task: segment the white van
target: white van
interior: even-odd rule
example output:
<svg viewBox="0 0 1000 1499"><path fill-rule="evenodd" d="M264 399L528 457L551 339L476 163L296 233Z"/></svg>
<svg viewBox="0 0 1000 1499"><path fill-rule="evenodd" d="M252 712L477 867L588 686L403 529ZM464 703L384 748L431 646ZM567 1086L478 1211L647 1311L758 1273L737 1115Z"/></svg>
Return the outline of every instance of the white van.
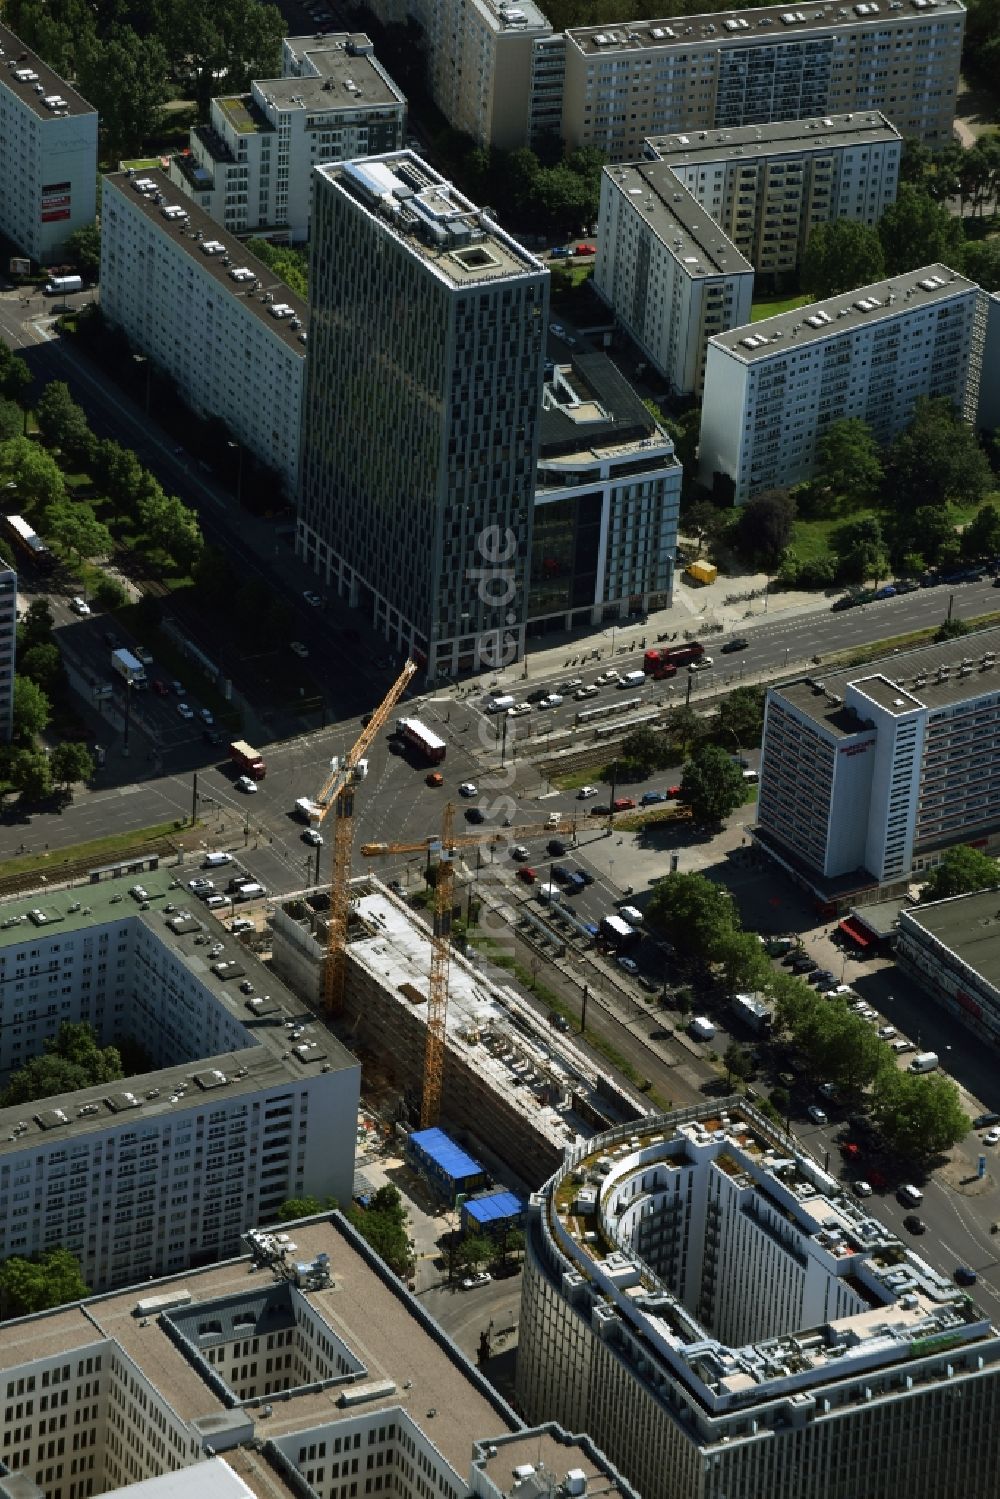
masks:
<svg viewBox="0 0 1000 1499"><path fill-rule="evenodd" d="M239 890L235 892L235 899L239 901L248 901L264 897L267 893L265 887L258 883L249 883L243 885Z"/></svg>
<svg viewBox="0 0 1000 1499"><path fill-rule="evenodd" d="M909 1070L913 1073L927 1073L938 1068L939 1064L939 1057L936 1053L928 1051L916 1054L909 1064Z"/></svg>
<svg viewBox="0 0 1000 1499"><path fill-rule="evenodd" d="M508 694L490 699L486 705L486 712L490 714L499 714L505 712L515 705L515 696Z"/></svg>
<svg viewBox="0 0 1000 1499"><path fill-rule="evenodd" d="M689 1024L689 1032L696 1040L711 1040L715 1035L715 1027L707 1017L701 1016L692 1018Z"/></svg>
<svg viewBox="0 0 1000 1499"><path fill-rule="evenodd" d="M635 670L626 673L620 677L616 684L618 688L635 688L641 686L645 683L645 672L641 670Z"/></svg>
<svg viewBox="0 0 1000 1499"><path fill-rule="evenodd" d="M214 868L226 865L232 862L232 856L229 852L218 851L207 853L202 861L202 868Z"/></svg>
<svg viewBox="0 0 1000 1499"><path fill-rule="evenodd" d="M642 914L636 907L629 905L623 905L618 908L620 916L625 919L628 923L634 927L641 927L643 918Z"/></svg>

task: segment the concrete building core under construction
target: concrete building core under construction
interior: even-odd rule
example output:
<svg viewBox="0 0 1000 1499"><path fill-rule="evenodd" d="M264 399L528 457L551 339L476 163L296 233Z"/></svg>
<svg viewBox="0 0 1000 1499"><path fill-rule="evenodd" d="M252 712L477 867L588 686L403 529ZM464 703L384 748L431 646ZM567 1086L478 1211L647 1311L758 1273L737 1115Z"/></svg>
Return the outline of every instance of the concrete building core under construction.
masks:
<svg viewBox="0 0 1000 1499"><path fill-rule="evenodd" d="M560 1164L565 1148L619 1121L636 1120L651 1112L643 1099L620 1091L571 1038L556 1031L515 988L495 981L467 958L454 951L451 958L441 1123L470 1132L533 1188ZM431 941L427 923L373 876L354 882L344 1011L339 1027L363 1053L374 1054L417 1113L423 1078ZM326 936L326 893L321 890L283 902L273 915L273 966L303 996L318 1003Z"/></svg>

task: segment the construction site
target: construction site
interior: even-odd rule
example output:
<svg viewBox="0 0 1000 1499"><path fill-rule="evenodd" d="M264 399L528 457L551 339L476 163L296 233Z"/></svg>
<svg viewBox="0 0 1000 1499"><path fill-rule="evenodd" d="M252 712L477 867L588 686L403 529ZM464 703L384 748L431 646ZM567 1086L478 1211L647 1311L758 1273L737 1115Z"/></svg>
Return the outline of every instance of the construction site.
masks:
<svg viewBox="0 0 1000 1499"><path fill-rule="evenodd" d="M487 975L476 960L451 952L440 1106L440 1120L459 1136L499 1158L532 1190L560 1165L565 1148L617 1124L652 1113L641 1094L621 1091L570 1037L557 1031L517 990ZM427 922L371 874L352 882L343 1005L335 1027L362 1058L364 1094L387 1110L411 1122L420 1112L428 1039L428 1014L434 935ZM292 898L276 908L272 923L272 963L276 971L307 1000L319 1004L328 936L329 897L323 889Z"/></svg>

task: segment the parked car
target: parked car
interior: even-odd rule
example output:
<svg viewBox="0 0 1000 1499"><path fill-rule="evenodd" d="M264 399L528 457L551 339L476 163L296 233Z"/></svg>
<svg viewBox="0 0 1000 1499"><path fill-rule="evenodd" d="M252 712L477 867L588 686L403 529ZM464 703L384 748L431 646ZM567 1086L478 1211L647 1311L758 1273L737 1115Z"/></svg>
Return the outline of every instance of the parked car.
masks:
<svg viewBox="0 0 1000 1499"><path fill-rule="evenodd" d="M463 1289L471 1289L486 1285L491 1283L492 1278L489 1272L483 1271L463 1279L461 1283Z"/></svg>
<svg viewBox="0 0 1000 1499"><path fill-rule="evenodd" d="M70 609L76 614L81 617L85 617L91 614L90 606L82 596L76 596L71 599L70 604Z"/></svg>
<svg viewBox="0 0 1000 1499"><path fill-rule="evenodd" d="M978 1115L972 1121L972 1128L976 1130L990 1127L1000 1124L1000 1113L994 1112L986 1112Z"/></svg>
<svg viewBox="0 0 1000 1499"><path fill-rule="evenodd" d="M616 813L624 811L633 810L636 805L635 800L630 797L618 797L612 803L612 811Z"/></svg>
<svg viewBox="0 0 1000 1499"><path fill-rule="evenodd" d="M194 710L185 702L179 702L177 705L177 713L185 720L192 720L195 716Z"/></svg>
<svg viewBox="0 0 1000 1499"><path fill-rule="evenodd" d="M737 637L722 645L721 650L723 654L738 652L748 648L750 643L748 639L744 637Z"/></svg>
<svg viewBox="0 0 1000 1499"><path fill-rule="evenodd" d="M466 810L465 817L468 823L479 825L485 822L485 815L481 809L477 806L472 806Z"/></svg>
<svg viewBox="0 0 1000 1499"><path fill-rule="evenodd" d="M526 862L529 857L529 851L524 845L514 845L510 851L512 859L516 862Z"/></svg>
<svg viewBox="0 0 1000 1499"><path fill-rule="evenodd" d="M523 865L516 870L516 878L527 884L533 884L537 879L537 870L526 865Z"/></svg>
<svg viewBox="0 0 1000 1499"><path fill-rule="evenodd" d="M214 724L214 714L208 708L202 707L199 711L199 715L203 723L210 726Z"/></svg>
<svg viewBox="0 0 1000 1499"><path fill-rule="evenodd" d="M584 885L589 886L594 883L594 876L588 870L578 867L573 872L576 877L582 881Z"/></svg>
<svg viewBox="0 0 1000 1499"><path fill-rule="evenodd" d="M872 1185L867 1181L862 1179L854 1182L852 1186L854 1193L860 1197L867 1197L872 1195Z"/></svg>
<svg viewBox="0 0 1000 1499"><path fill-rule="evenodd" d="M546 845L547 851L552 857L561 857L565 855L566 851L566 847L564 843L557 839L550 839Z"/></svg>
<svg viewBox="0 0 1000 1499"><path fill-rule="evenodd" d="M983 1137L983 1143L987 1145L995 1145L1000 1143L1000 1128L994 1127L987 1132Z"/></svg>
<svg viewBox="0 0 1000 1499"><path fill-rule="evenodd" d="M170 689L167 683L160 679L154 679L151 684L153 692L160 697L167 697L170 693Z"/></svg>
<svg viewBox="0 0 1000 1499"><path fill-rule="evenodd" d="M585 785L580 787L577 793L577 799L589 799L599 794L599 788L592 785Z"/></svg>
<svg viewBox="0 0 1000 1499"><path fill-rule="evenodd" d="M812 1122L818 1125L822 1125L828 1123L828 1117L825 1111L817 1105L813 1104L807 1108L807 1112L808 1116Z"/></svg>
<svg viewBox="0 0 1000 1499"><path fill-rule="evenodd" d="M565 328L560 324L556 322L549 323L549 332L556 337L563 338L565 337Z"/></svg>
<svg viewBox="0 0 1000 1499"><path fill-rule="evenodd" d="M244 775L237 778L234 784L236 788L245 794L256 794L259 788L257 782L249 776Z"/></svg>
<svg viewBox="0 0 1000 1499"><path fill-rule="evenodd" d="M640 806L647 806L665 802L668 798L665 792L657 790L651 790L644 793L640 799Z"/></svg>
<svg viewBox="0 0 1000 1499"><path fill-rule="evenodd" d="M638 966L634 959L626 955L619 955L616 960L617 964L624 970L633 975L638 973Z"/></svg>
<svg viewBox="0 0 1000 1499"><path fill-rule="evenodd" d="M603 804L596 804L590 808L590 816L606 816L610 815L611 809L609 805Z"/></svg>
<svg viewBox="0 0 1000 1499"><path fill-rule="evenodd" d="M459 794L465 798L473 798L478 796L478 788L475 783L470 782L460 783L459 790Z"/></svg>
<svg viewBox="0 0 1000 1499"><path fill-rule="evenodd" d="M818 966L814 960L805 956L799 956L794 959L791 965L792 972L799 976L805 975L814 972Z"/></svg>
<svg viewBox="0 0 1000 1499"><path fill-rule="evenodd" d="M442 787L444 780L442 773L438 771L432 771L425 776L425 783L430 787Z"/></svg>

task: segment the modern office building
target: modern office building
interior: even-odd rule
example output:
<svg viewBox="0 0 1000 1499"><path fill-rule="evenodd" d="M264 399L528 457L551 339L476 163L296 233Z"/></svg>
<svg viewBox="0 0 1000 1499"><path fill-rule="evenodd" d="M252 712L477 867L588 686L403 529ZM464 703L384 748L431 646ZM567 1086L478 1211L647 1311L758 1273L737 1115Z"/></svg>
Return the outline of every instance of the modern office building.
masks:
<svg viewBox="0 0 1000 1499"><path fill-rule="evenodd" d="M899 914L895 942L895 955L898 965L928 993L948 1015L962 1022L981 1040L995 1047L1000 1041L1000 924L997 919L1000 906L1000 891L996 888L934 902L903 907Z"/></svg>
<svg viewBox="0 0 1000 1499"><path fill-rule="evenodd" d="M17 585L17 572L3 565L0 569L0 742L9 743L12 737L13 723L13 700L16 663Z"/></svg>
<svg viewBox="0 0 1000 1499"><path fill-rule="evenodd" d="M850 668L771 688L767 697L755 835L759 845L820 896L850 900L852 890L902 889L913 876L932 867L949 846L971 842L991 851L1000 846L1000 629L992 628L946 644L926 645L864 668Z"/></svg>
<svg viewBox="0 0 1000 1499"><path fill-rule="evenodd" d="M639 159L646 137L874 110L884 113L902 136L941 146L951 141L965 16L961 0L921 0L833 7L827 0L801 0L794 10L773 6L715 14L572 28L566 32L563 133L569 147L595 146L613 162Z"/></svg>
<svg viewBox="0 0 1000 1499"><path fill-rule="evenodd" d="M714 336L708 343L699 450L699 476L701 483L741 505L758 492L807 480L814 474L818 442L828 424L848 417L865 419L880 442L887 443L909 422L918 398L948 398L969 423L976 418L986 330L987 296L974 283L938 263Z"/></svg>
<svg viewBox="0 0 1000 1499"><path fill-rule="evenodd" d="M526 1184L537 1187L558 1164L567 1143L651 1111L642 1093L619 1088L567 1035L561 1035L515 989L497 984L457 951L451 954L440 1124L474 1152L501 1159ZM382 1084L399 1098L413 1119L419 1119L426 1048L426 1002L432 955L431 932L418 914L377 879L370 875L354 882L343 1019L357 1045L375 1060ZM273 968L298 993L318 999L327 940L328 893L323 890L293 897L278 906L270 923ZM507 929L491 915L494 904L510 902L510 888L498 878L484 843L480 870L470 850L471 870L482 904L481 927L498 935Z"/></svg>
<svg viewBox="0 0 1000 1499"><path fill-rule="evenodd" d="M546 267L415 154L405 152L316 169L311 271L312 336L303 427L304 452L297 539L299 554L320 577L359 607L399 650L415 655L432 678L523 655L535 468L537 456L549 289Z"/></svg>
<svg viewBox="0 0 1000 1499"><path fill-rule="evenodd" d="M0 1394L7 1417L0 1427L0 1493L16 1499L79 1499L116 1492L137 1499L356 1499L362 1495L398 1495L402 1499L502 1499L516 1490L521 1499L637 1498L588 1437L573 1437L551 1422L530 1430L339 1213L280 1226L288 1232L248 1232L245 1253L226 1262L5 1324L0 1360Z"/></svg>
<svg viewBox="0 0 1000 1499"><path fill-rule="evenodd" d="M374 0L373 12L384 25L413 19L423 33L422 46L427 66L427 81L433 100L453 128L468 134L482 146L508 150L528 145L534 134L560 134L562 107L562 43L535 0L411 0Z"/></svg>
<svg viewBox="0 0 1000 1499"><path fill-rule="evenodd" d="M159 868L155 857L129 865L129 873L96 870L89 881L4 902L0 908L0 1073L15 1072L40 1052L64 1022L88 1022L104 1047L127 1039L153 1060L150 1073L0 1109L0 1260L65 1245L78 1259L86 1283L97 1290L143 1280L233 1255L245 1228L272 1219L283 1201L306 1194L351 1199L361 1064L189 893L184 867Z"/></svg>
<svg viewBox="0 0 1000 1499"><path fill-rule="evenodd" d="M4 144L0 166L0 231L22 255L41 264L56 262L64 257L67 236L94 221L97 213L98 112L4 25L0 24L0 139Z"/></svg>
<svg viewBox="0 0 1000 1499"><path fill-rule="evenodd" d="M119 173L103 178L101 229L101 307L106 320L121 329L134 349L174 379L182 399L197 413L222 420L236 442L273 470L288 496L295 496L298 480L308 312L304 301L199 207L183 197L162 170Z"/></svg>
<svg viewBox="0 0 1000 1499"><path fill-rule="evenodd" d="M874 226L896 199L902 138L881 112L868 112L658 136L645 142L645 156L665 162L760 276L794 272L812 231L821 224L844 218Z"/></svg>
<svg viewBox="0 0 1000 1499"><path fill-rule="evenodd" d="M671 441L611 360L601 353L574 354L569 363L555 365L543 389L540 444L535 490L528 609L528 634L594 625L638 611L667 608L672 601L682 471Z"/></svg>
<svg viewBox="0 0 1000 1499"><path fill-rule="evenodd" d="M345 34L284 38L281 78L252 81L249 94L213 98L209 123L192 127L189 150L170 159L170 179L225 229L237 235L260 233L270 239L298 242L309 238L313 167L318 163L375 155L403 146L407 102L376 57L371 40L364 34Z"/></svg>
<svg viewBox="0 0 1000 1499"><path fill-rule="evenodd" d="M890 1499L902 1493L928 1499L950 1492L991 1493L1000 1452L1000 1339L986 1312L929 1262L937 1253L916 1254L845 1188L740 1099L729 1099L612 1132L568 1150L564 1164L530 1202L516 1378L518 1401L530 1421L538 1412L590 1435L640 1493L663 1499L730 1499L737 1495L793 1495L798 1499Z"/></svg>
<svg viewBox="0 0 1000 1499"><path fill-rule="evenodd" d="M700 395L704 380L707 343L712 336L749 322L753 292L754 268L666 164L645 161L602 170L600 207L600 233L593 285L621 324L678 396Z"/></svg>

